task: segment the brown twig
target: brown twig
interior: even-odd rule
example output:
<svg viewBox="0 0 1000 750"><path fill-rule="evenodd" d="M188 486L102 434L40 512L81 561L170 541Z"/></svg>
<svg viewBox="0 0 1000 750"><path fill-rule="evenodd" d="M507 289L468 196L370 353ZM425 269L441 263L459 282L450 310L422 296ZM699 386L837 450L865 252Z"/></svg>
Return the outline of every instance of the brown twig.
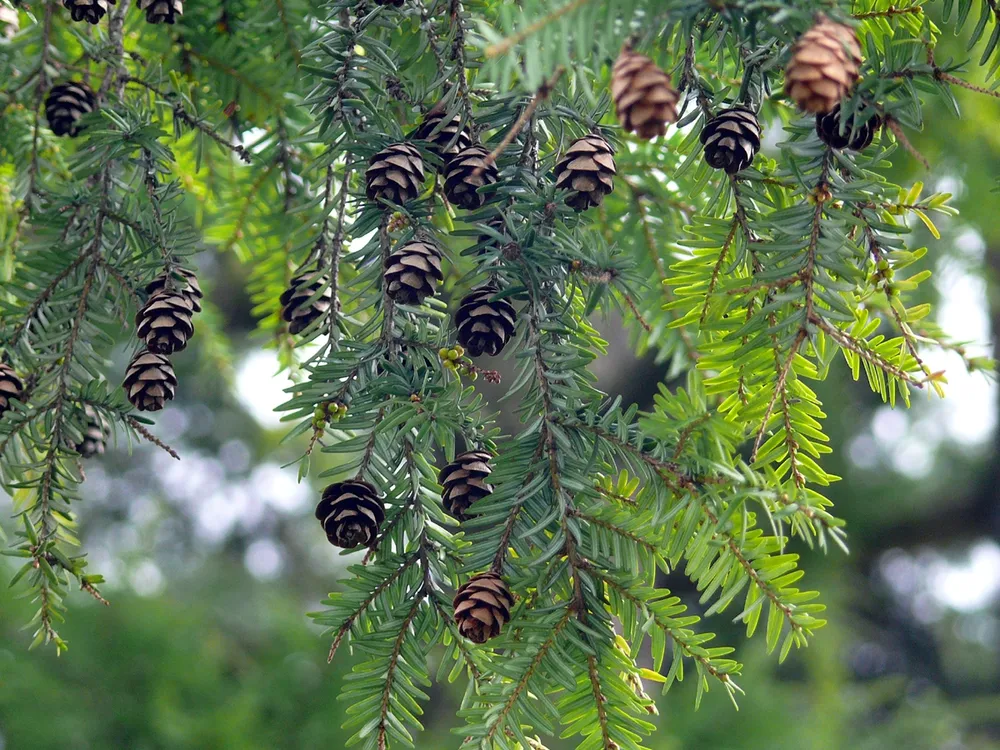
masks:
<svg viewBox="0 0 1000 750"><path fill-rule="evenodd" d="M899 122L892 115L884 115L884 123L894 135L907 152L921 163L927 169L931 168L929 162L912 144L906 136Z"/></svg>
<svg viewBox="0 0 1000 750"><path fill-rule="evenodd" d="M495 163L504 150L508 147L528 123L541 102L548 98L565 69L561 64L549 79L543 82L518 118L507 132L502 140L484 160L484 164L474 170L474 174L479 175L489 166Z"/></svg>
<svg viewBox="0 0 1000 750"><path fill-rule="evenodd" d="M148 442L162 449L176 460L180 460L180 456L177 452L154 435L141 423L130 415L127 419L128 424L144 439Z"/></svg>
<svg viewBox="0 0 1000 750"><path fill-rule="evenodd" d="M515 46L554 21L586 4L590 0L571 0L564 5L558 8L514 34L498 42L486 47L485 54L487 58L493 58L506 54Z"/></svg>

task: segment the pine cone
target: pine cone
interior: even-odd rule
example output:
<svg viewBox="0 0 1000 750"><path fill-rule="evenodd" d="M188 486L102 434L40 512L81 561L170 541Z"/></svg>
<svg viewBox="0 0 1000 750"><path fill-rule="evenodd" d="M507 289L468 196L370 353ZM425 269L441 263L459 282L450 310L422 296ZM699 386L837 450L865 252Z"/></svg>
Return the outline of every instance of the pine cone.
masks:
<svg viewBox="0 0 1000 750"><path fill-rule="evenodd" d="M441 252L433 243L420 240L413 240L398 248L386 259L384 281L388 295L398 303L408 305L421 305L425 298L434 295L438 283L444 279L441 269Z"/></svg>
<svg viewBox="0 0 1000 750"><path fill-rule="evenodd" d="M117 0L63 0L64 7L71 12L72 21L78 22L84 20L91 24L97 24L105 16L109 9L109 3L113 6Z"/></svg>
<svg viewBox="0 0 1000 750"><path fill-rule="evenodd" d="M677 106L681 95L673 87L669 76L649 58L624 47L619 55L612 69L611 90L619 120L626 131L635 133L645 140L664 135L668 124L676 122L678 117Z"/></svg>
<svg viewBox="0 0 1000 750"><path fill-rule="evenodd" d="M10 407L10 400L15 399L20 401L23 397L23 384L16 374L12 367L6 364L0 363L0 418Z"/></svg>
<svg viewBox="0 0 1000 750"><path fill-rule="evenodd" d="M439 474L439 484L443 486L442 499L446 508L451 515L460 520L464 520L466 511L471 505L492 493L493 487L484 480L493 472L488 463L492 457L490 453L478 449L457 455L454 461L443 468Z"/></svg>
<svg viewBox="0 0 1000 750"><path fill-rule="evenodd" d="M106 417L88 404L84 406L86 420L82 440L74 448L83 458L91 458L98 455L103 455L106 449L106 443L110 435L110 425Z"/></svg>
<svg viewBox="0 0 1000 750"><path fill-rule="evenodd" d="M144 341L149 351L158 354L170 354L183 350L194 333L192 319L194 312L190 298L183 293L164 289L151 296L146 303L138 312L135 319L138 337Z"/></svg>
<svg viewBox="0 0 1000 750"><path fill-rule="evenodd" d="M494 287L487 285L473 290L461 300L455 316L455 322L458 332L458 340L470 356L477 357L485 353L492 357L500 353L515 332L516 312L510 302L505 299L491 300L499 291Z"/></svg>
<svg viewBox="0 0 1000 750"><path fill-rule="evenodd" d="M510 611L515 601L501 575L491 572L486 572L473 577L457 591L454 600L455 621L461 635L478 644L482 644L499 635L503 627L510 619Z"/></svg>
<svg viewBox="0 0 1000 750"><path fill-rule="evenodd" d="M412 201L418 196L424 182L425 174L422 159L418 150L409 143L396 143L376 154L369 160L369 166L366 172L366 194L371 201L383 200L399 205Z"/></svg>
<svg viewBox="0 0 1000 750"><path fill-rule="evenodd" d="M201 312L202 307L200 302L203 294L196 276L193 271L180 267L175 267L173 276L170 280L170 285L172 290L185 296L191 304L192 311L196 313ZM161 273L146 285L145 290L148 295L152 296L166 288L168 279L166 273Z"/></svg>
<svg viewBox="0 0 1000 750"><path fill-rule="evenodd" d="M756 116L752 110L743 106L737 106L721 112L706 124L702 131L701 136L706 161L713 169L723 169L730 174L736 174L750 165L760 148L761 128Z"/></svg>
<svg viewBox="0 0 1000 750"><path fill-rule="evenodd" d="M374 542L385 517L383 506L375 487L369 483L358 479L330 484L323 492L322 498L315 511L316 518L320 521L330 543L336 546L349 549L361 545L368 546Z"/></svg>
<svg viewBox="0 0 1000 750"><path fill-rule="evenodd" d="M163 23L174 24L177 16L183 15L183 4L182 0L139 0L138 9L145 11L147 22L153 24Z"/></svg>
<svg viewBox="0 0 1000 750"><path fill-rule="evenodd" d="M79 121L83 116L93 111L96 107L96 98L92 90L85 84L81 82L68 82L53 86L49 91L45 101L46 118L50 128L56 136L68 136L75 137L80 132Z"/></svg>
<svg viewBox="0 0 1000 750"><path fill-rule="evenodd" d="M604 196L612 192L614 186L613 179L617 169L613 158L614 150L610 143L600 135L590 134L573 142L555 166L556 188L571 190L566 203L579 212L602 203Z"/></svg>
<svg viewBox="0 0 1000 750"><path fill-rule="evenodd" d="M450 203L467 210L475 210L483 206L487 197L479 192L479 188L496 183L498 178L498 171L495 163L487 161L490 151L480 146L471 146L459 152L449 160L444 169L444 192Z"/></svg>
<svg viewBox="0 0 1000 750"><path fill-rule="evenodd" d="M445 124L441 124L445 119L445 113L431 111L413 133L415 139L427 141L427 149L445 161L462 151L472 146L472 137L467 127L463 125L461 118L457 113Z"/></svg>
<svg viewBox="0 0 1000 750"><path fill-rule="evenodd" d="M791 58L786 69L785 93L804 111L817 114L830 113L852 89L858 79L862 60L861 48L855 32L850 26L834 22L824 16L792 46Z"/></svg>
<svg viewBox="0 0 1000 750"><path fill-rule="evenodd" d="M141 349L133 359L127 369L123 385L129 400L139 411L157 411L162 409L166 402L174 398L177 381L173 368L166 356Z"/></svg>
<svg viewBox="0 0 1000 750"><path fill-rule="evenodd" d="M312 323L325 314L330 308L332 301L328 276L319 270L305 273L293 278L289 287L280 297L279 301L282 306L281 316L289 325L290 334L296 335L307 329Z"/></svg>
<svg viewBox="0 0 1000 750"><path fill-rule="evenodd" d="M881 118L875 115L862 125L855 127L855 117L843 124L843 132L841 132L841 111L839 106L829 113L816 116L816 132L821 141L836 149L848 149L856 151L862 151L872 143L876 132L882 125Z"/></svg>

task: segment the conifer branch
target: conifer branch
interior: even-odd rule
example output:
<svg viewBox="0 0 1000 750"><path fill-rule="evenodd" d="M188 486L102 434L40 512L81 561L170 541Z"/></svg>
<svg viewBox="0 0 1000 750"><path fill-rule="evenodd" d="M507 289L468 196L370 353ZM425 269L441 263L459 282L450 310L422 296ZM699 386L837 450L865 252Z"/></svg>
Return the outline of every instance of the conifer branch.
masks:
<svg viewBox="0 0 1000 750"><path fill-rule="evenodd" d="M590 513L573 508L569 510L569 515L574 516L586 521L588 523L605 529L626 539L634 544L643 548L654 555L662 555L661 550L653 543L635 533L629 531L607 520L598 517Z"/></svg>
<svg viewBox="0 0 1000 750"><path fill-rule="evenodd" d="M331 288L331 294L329 318L329 339L332 346L336 346L339 338L338 330L341 304L339 294L340 263L345 237L346 206L349 186L353 165L352 159L348 157L339 189L337 208L337 222L329 249L329 272ZM323 205L327 210L333 178L333 165L328 168L326 180L326 194ZM323 225L322 237L326 238L329 222L328 212Z"/></svg>
<svg viewBox="0 0 1000 750"><path fill-rule="evenodd" d="M534 675L540 664L570 621L575 612L573 606L567 606L562 616L556 623L549 635L538 647L527 667L514 684L507 698L490 720L484 739L487 743L493 741L497 733L502 730L506 723L508 716L523 693L527 690L529 681Z"/></svg>
<svg viewBox="0 0 1000 750"><path fill-rule="evenodd" d="M589 679L592 693L596 707L598 720L602 739L602 746L604 750L619 750L619 746L611 739L609 731L607 709L606 705L608 700L602 691L598 670L597 659L593 654L589 654L587 658Z"/></svg>
<svg viewBox="0 0 1000 750"><path fill-rule="evenodd" d="M450 0L449 12L451 27L454 37L450 54L451 58L456 64L457 69L454 74L458 82L459 93L465 112L465 120L474 130L476 126L468 81L468 66L466 58L466 48L464 10L461 0Z"/></svg>
<svg viewBox="0 0 1000 750"><path fill-rule="evenodd" d="M657 627L661 629L668 638L679 647L685 655L701 665L709 675L725 685L728 690L739 689L726 672L722 672L714 665L701 646L694 644L689 636L685 635L683 629L672 625L654 612L650 611L647 602L611 576L597 570L596 574L604 584L652 618Z"/></svg>
<svg viewBox="0 0 1000 750"><path fill-rule="evenodd" d="M126 421L143 439L161 449L176 460L180 460L180 455L172 448L154 435L141 423L133 417L129 416Z"/></svg>
<svg viewBox="0 0 1000 750"><path fill-rule="evenodd" d="M484 165L476 168L474 174L481 175L484 170L496 162L499 157L521 132L531 119L540 103L549 97L565 69L560 65L550 78L543 82L522 112L506 133L499 143L484 159Z"/></svg>
<svg viewBox="0 0 1000 750"><path fill-rule="evenodd" d="M565 15L581 7L591 0L570 0L568 2L528 26L522 30L500 41L486 47L485 54L488 59L505 55L514 47L520 44L528 38Z"/></svg>
<svg viewBox="0 0 1000 750"><path fill-rule="evenodd" d="M389 659L380 708L380 718L377 728L377 750L386 750L391 696L400 657L403 646L410 627L420 608L427 594L425 587L421 587L414 597L413 603L401 626L400 631L394 642L393 648Z"/></svg>
<svg viewBox="0 0 1000 750"><path fill-rule="evenodd" d="M349 617L345 619L337 631L328 654L328 663L332 662L343 639L351 629L354 623L378 598L388 588L397 580L411 567L422 559L419 554L411 554L402 561L392 574L376 587L373 591Z"/></svg>
<svg viewBox="0 0 1000 750"><path fill-rule="evenodd" d="M632 180L624 179L631 195L641 227L646 249L656 271L659 281L658 286L667 305L675 300L668 287L668 277L665 266L656 242L648 211L643 201L646 195ZM693 361L697 361L701 355L687 328L681 327L678 331L679 336L689 358Z"/></svg>
<svg viewBox="0 0 1000 750"><path fill-rule="evenodd" d="M41 109L44 94L48 86L48 74L47 70L51 47L52 22L56 0L45 0L42 32L41 39L41 54L37 71L37 81L34 94L32 136L31 154L28 171L28 184L23 212L19 220L15 236L19 236L21 225L31 211L30 207L34 198L39 170L39 142Z"/></svg>

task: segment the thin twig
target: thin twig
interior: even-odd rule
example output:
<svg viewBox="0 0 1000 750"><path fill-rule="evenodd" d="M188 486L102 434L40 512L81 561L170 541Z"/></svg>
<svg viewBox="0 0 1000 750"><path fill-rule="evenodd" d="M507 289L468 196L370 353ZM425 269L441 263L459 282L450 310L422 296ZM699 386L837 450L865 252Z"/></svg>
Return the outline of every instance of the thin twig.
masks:
<svg viewBox="0 0 1000 750"><path fill-rule="evenodd" d="M154 435L141 423L132 416L128 416L126 419L128 423L142 438L163 450L176 460L180 460L180 456L177 452Z"/></svg>
<svg viewBox="0 0 1000 750"><path fill-rule="evenodd" d="M590 0L569 0L571 1L560 7L516 33L498 42L486 47L485 54L487 58L494 58L508 53L511 49L559 18L585 5Z"/></svg>
<svg viewBox="0 0 1000 750"><path fill-rule="evenodd" d="M535 111L541 102L548 98L565 69L561 64L549 79L543 82L518 118L507 132L502 140L484 160L484 164L473 171L475 175L481 174L489 166L495 163L504 150L509 146L531 119Z"/></svg>

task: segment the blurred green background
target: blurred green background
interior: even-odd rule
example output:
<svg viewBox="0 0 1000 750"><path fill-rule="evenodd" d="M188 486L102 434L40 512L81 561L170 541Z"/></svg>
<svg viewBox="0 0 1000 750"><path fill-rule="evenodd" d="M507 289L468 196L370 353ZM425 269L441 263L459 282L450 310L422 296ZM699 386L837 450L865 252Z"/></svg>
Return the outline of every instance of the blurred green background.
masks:
<svg viewBox="0 0 1000 750"><path fill-rule="evenodd" d="M334 666L326 665L327 642L305 616L333 588L346 559L335 554L310 516L317 488L296 482L294 469L281 469L302 447L278 444L285 430L270 412L288 384L273 355L254 334L249 301L241 291L247 273L233 258L204 252L197 260L206 290L220 309L239 353L230 374L211 357L179 356L180 398L158 416L155 433L184 456L180 463L154 448L120 446L88 465L80 527L93 569L108 576L109 609L77 593L62 633L70 642L69 654L57 659L51 650L28 652L29 634L19 630L34 610L12 590L0 585L0 750L240 750L343 747L339 684L351 661L344 649ZM659 731L648 743L657 750L839 750L844 749L981 750L1000 747L1000 417L996 385L982 375L968 375L955 355L930 352L933 369L948 369L951 386L944 402L918 394L910 412L889 410L841 366L821 391L836 452L826 466L844 479L829 492L849 524L851 555L803 552L810 585L823 592L831 624L780 667L765 653L762 639L743 643L740 630L723 618L710 623L746 664L740 684L746 691L739 713L717 689L694 711L692 684L682 682L660 701ZM962 118L930 107L927 130L912 139L934 166L929 174L900 151L893 180L906 184L922 179L930 190L952 192L962 216L943 224L940 242L917 230L918 241L930 243L938 322L975 352L1000 356L993 342L1000 327L1000 101L961 90ZM595 365L603 387L645 405L663 372L651 360L633 362L618 320L599 321L612 343L611 353ZM457 747L459 685L435 686L418 747ZM663 582L697 608L697 597L685 578L676 575ZM9 500L0 497L0 518L10 518Z"/></svg>

